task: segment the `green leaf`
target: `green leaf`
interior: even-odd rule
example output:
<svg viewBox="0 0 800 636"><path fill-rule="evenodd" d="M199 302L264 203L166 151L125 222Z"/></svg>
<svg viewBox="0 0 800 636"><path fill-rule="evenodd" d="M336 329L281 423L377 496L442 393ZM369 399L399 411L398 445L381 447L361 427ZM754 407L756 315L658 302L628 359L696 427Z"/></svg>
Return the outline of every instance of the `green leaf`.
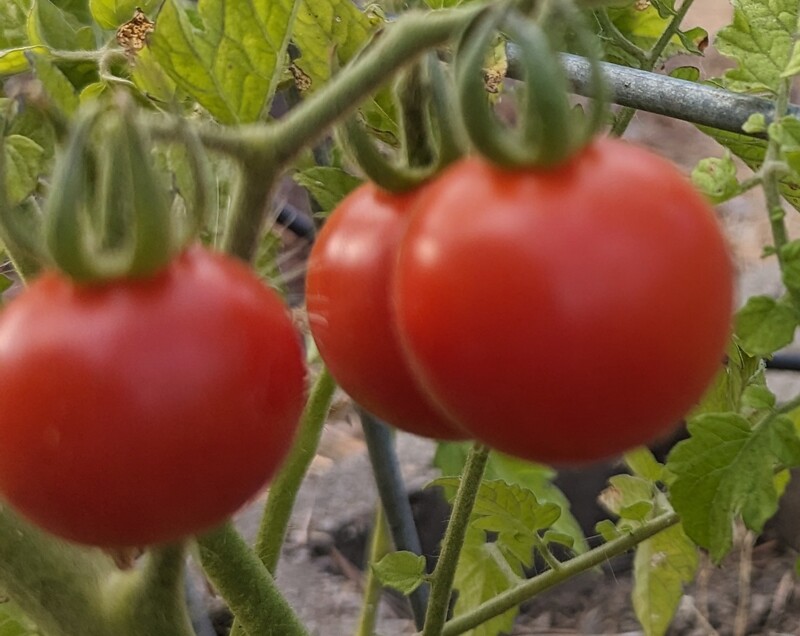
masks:
<svg viewBox="0 0 800 636"><path fill-rule="evenodd" d="M736 92L774 92L785 73L794 66L793 56L794 38L797 29L798 5L795 0L771 0L767 2L755 0L733 0L734 10L733 24L718 31L714 44L719 52L735 60L738 64L737 68L727 71L721 80L725 87Z"/></svg>
<svg viewBox="0 0 800 636"><path fill-rule="evenodd" d="M749 134L763 133L767 131L767 124L765 115L762 113L755 113L749 116L742 128L743 131Z"/></svg>
<svg viewBox="0 0 800 636"><path fill-rule="evenodd" d="M21 610L16 603L6 598L0 602L0 636L37 636L41 633L34 624Z"/></svg>
<svg viewBox="0 0 800 636"><path fill-rule="evenodd" d="M691 418L706 413L741 412L745 394L751 386L766 387L765 365L760 357L751 356L740 347L736 341L729 346L727 353L727 364L718 374L698 406L691 412Z"/></svg>
<svg viewBox="0 0 800 636"><path fill-rule="evenodd" d="M570 536L573 541L573 550L577 554L587 551L588 547L580 525L570 511L570 502L566 497L552 482L557 474L551 467L522 460L492 450L486 466L484 480L501 480L511 484L515 484L531 491L541 503L553 503L561 509L561 516L552 526L552 530ZM456 475L461 474L471 443L440 443L433 464L441 469L444 475Z"/></svg>
<svg viewBox="0 0 800 636"><path fill-rule="evenodd" d="M605 542L609 542L622 536L622 533L615 523L608 519L603 519L596 524L595 527L596 532L602 537Z"/></svg>
<svg viewBox="0 0 800 636"><path fill-rule="evenodd" d="M20 203L36 189L41 171L44 154L44 149L37 143L31 139L20 135L13 134L6 137L5 141L6 181L8 204L13 207Z"/></svg>
<svg viewBox="0 0 800 636"><path fill-rule="evenodd" d="M372 567L382 584L397 590L405 595L409 595L425 581L426 558L406 551L401 551L388 554Z"/></svg>
<svg viewBox="0 0 800 636"><path fill-rule="evenodd" d="M642 11L631 3L627 6L607 9L609 16L619 31L635 44L646 51L652 48L668 27L674 13L674 2L670 0L668 10L659 14L659 7L653 4ZM681 30L673 37L664 54L666 56L687 52L700 55L703 46L707 43L708 35L704 29L694 28L686 31ZM627 54L615 44L612 37L608 37L606 43L606 49L609 59L623 62L635 66L639 63L634 60L630 60Z"/></svg>
<svg viewBox="0 0 800 636"><path fill-rule="evenodd" d="M743 416L731 413L702 415L692 419L688 425L691 438L677 444L670 455L667 467L676 477L670 488L671 501L682 520L687 534L700 546L708 549L713 560L718 563L731 548L733 520L740 514L748 528L758 532L777 509L778 493L774 478L774 470L777 462L789 467L800 462L800 442L791 419L785 416L767 418L753 428Z"/></svg>
<svg viewBox="0 0 800 636"><path fill-rule="evenodd" d="M652 452L646 447L640 447L625 454L624 461L633 474L637 477L652 482L657 482L663 480L664 466L658 462Z"/></svg>
<svg viewBox="0 0 800 636"><path fill-rule="evenodd" d="M741 347L748 353L755 356L768 356L792 342L797 324L797 317L792 307L786 302L766 296L752 296L747 302L737 313L735 319L735 331L740 341Z"/></svg>
<svg viewBox="0 0 800 636"><path fill-rule="evenodd" d="M324 166L316 166L294 173L293 178L298 184L306 189L319 205L323 213L327 213L333 210L343 198L361 184L363 181L340 168Z"/></svg>
<svg viewBox="0 0 800 636"><path fill-rule="evenodd" d="M232 0L199 0L196 15L184 9L177 0L166 0L159 14L149 45L156 59L179 87L196 100L222 123L231 124L254 122L266 116L283 69L284 60L299 0L254 0L247 2Z"/></svg>
<svg viewBox="0 0 800 636"><path fill-rule="evenodd" d="M95 35L92 28L87 6L83 3L77 2L73 3L65 2L57 5L49 0L34 0L32 8L28 17L28 35L32 44L42 44L58 50L91 50L96 48Z"/></svg>
<svg viewBox="0 0 800 636"><path fill-rule="evenodd" d="M132 18L136 9L140 9L149 16L158 6L160 0L89 0L89 6L94 19L103 29L115 29Z"/></svg>
<svg viewBox="0 0 800 636"><path fill-rule="evenodd" d="M38 54L44 55L48 53L48 49L43 46L35 45L37 46L26 46L0 51L0 76L17 74L28 70L29 66L27 55L32 52Z"/></svg>
<svg viewBox="0 0 800 636"><path fill-rule="evenodd" d="M603 491L599 498L600 503L611 513L624 519L640 522L645 520L654 509L654 491L652 482L635 476L627 475L614 475L609 480L610 486Z"/></svg>
<svg viewBox="0 0 800 636"><path fill-rule="evenodd" d="M139 90L150 99L163 103L171 104L175 100L178 89L176 84L157 62L150 48L146 47L137 53L136 62L132 70L131 79Z"/></svg>
<svg viewBox="0 0 800 636"><path fill-rule="evenodd" d="M510 565L495 543L486 543L485 533L475 528L470 528L460 555L453 586L459 591L454 609L454 616L457 617L472 610L480 604L497 596L517 583L522 572L521 568ZM514 620L519 610L517 606L501 614L464 633L469 636L496 636L501 633L509 633L513 626Z"/></svg>
<svg viewBox="0 0 800 636"><path fill-rule="evenodd" d="M74 88L65 75L45 57L40 55L32 55L34 69L48 96L57 109L67 116L71 116L77 111L79 104L79 98Z"/></svg>
<svg viewBox="0 0 800 636"><path fill-rule="evenodd" d="M0 5L0 49L9 49L23 46L27 44L26 21L32 0L4 0Z"/></svg>
<svg viewBox="0 0 800 636"><path fill-rule="evenodd" d="M693 580L698 564L697 549L685 533L681 525L675 525L661 532L637 546L634 562L634 588L632 594L633 603L637 618L647 636L664 636L674 616L683 593L683 586Z"/></svg>
<svg viewBox="0 0 800 636"><path fill-rule="evenodd" d="M737 176L737 169L730 155L726 154L723 158L708 158L700 160L692 172L691 178L695 187L715 204L721 203L735 197L742 191Z"/></svg>

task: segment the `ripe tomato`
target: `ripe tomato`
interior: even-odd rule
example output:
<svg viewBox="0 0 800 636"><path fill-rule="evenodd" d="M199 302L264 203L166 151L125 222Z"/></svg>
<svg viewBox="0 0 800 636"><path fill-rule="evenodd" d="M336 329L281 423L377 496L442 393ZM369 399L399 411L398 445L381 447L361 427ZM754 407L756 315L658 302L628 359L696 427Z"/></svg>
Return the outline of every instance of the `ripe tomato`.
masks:
<svg viewBox="0 0 800 636"><path fill-rule="evenodd" d="M24 515L48 531L74 541L108 548L166 542L205 530L221 522L254 495L273 474L289 450L304 402L304 366L301 344L281 300L243 265L227 257L195 246L182 254L162 272L148 279L115 281L93 286L78 286L57 272L42 275L0 314L0 494Z"/></svg>
<svg viewBox="0 0 800 636"><path fill-rule="evenodd" d="M367 410L396 427L419 435L441 439L462 439L467 436L432 407L411 376L399 347L390 306L389 281L400 239L417 194L394 195L383 191L373 184L365 184L349 195L330 216L318 237L309 258L306 285L306 301L311 331L323 359L342 388Z"/></svg>
<svg viewBox="0 0 800 636"><path fill-rule="evenodd" d="M667 433L698 400L720 366L728 336L732 307L732 265L713 211L671 164L647 151L617 140L601 139L565 164L552 169L505 171L472 157L453 166L423 192L400 249L394 280L397 324L407 356L429 394L475 437L500 450L526 459L559 464L586 462L613 455Z"/></svg>

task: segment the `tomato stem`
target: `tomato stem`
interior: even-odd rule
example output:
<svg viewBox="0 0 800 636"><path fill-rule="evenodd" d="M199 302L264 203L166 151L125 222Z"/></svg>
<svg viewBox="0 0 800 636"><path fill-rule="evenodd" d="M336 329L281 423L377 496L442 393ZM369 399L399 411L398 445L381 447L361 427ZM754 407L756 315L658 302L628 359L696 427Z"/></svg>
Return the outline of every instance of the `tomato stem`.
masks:
<svg viewBox="0 0 800 636"><path fill-rule="evenodd" d="M46 634L56 636L106 636L110 633L120 633L110 631L102 609L101 594L104 582L118 573L111 559L96 550L91 550L57 540L23 521L5 505L0 505L0 586Z"/></svg>
<svg viewBox="0 0 800 636"><path fill-rule="evenodd" d="M281 594L271 574L236 531L231 523L227 522L219 528L198 538L201 562L204 570L229 605L240 625L248 634L262 636L308 636L308 631Z"/></svg>
<svg viewBox="0 0 800 636"><path fill-rule="evenodd" d="M357 629L355 636L373 636L375 632L379 605L383 588L373 568L368 568L364 587L363 602ZM382 504L378 502L376 510L368 556L368 564L375 564L393 549L385 513Z"/></svg>
<svg viewBox="0 0 800 636"><path fill-rule="evenodd" d="M540 593L570 579L580 573L600 565L613 557L635 548L638 544L679 522L679 516L674 512L670 512L649 521L627 534L560 564L559 569L551 569L533 578L520 583L470 611L447 622L441 632L436 632L437 636L455 636L471 630L494 617L498 616Z"/></svg>
<svg viewBox="0 0 800 636"><path fill-rule="evenodd" d="M300 486L315 455L336 385L328 370L323 368L320 372L307 400L297 435L283 466L271 483L269 493L255 544L255 553L270 575L275 575L290 518ZM235 617L229 636L244 636L245 631L251 631Z"/></svg>
<svg viewBox="0 0 800 636"><path fill-rule="evenodd" d="M694 0L684 0L680 7L676 12L666 28L647 55L647 57L641 67L644 71L651 71L655 68L664 52L672 39L677 33ZM632 107L625 107L618 112L611 130L613 136L621 137L625 132L630 124L637 109Z"/></svg>
<svg viewBox="0 0 800 636"><path fill-rule="evenodd" d="M469 453L458 490L455 497L449 523L444 537L438 562L432 576L431 592L422 636L440 636L447 617L456 569L474 505L489 456L489 447L476 443Z"/></svg>
<svg viewBox="0 0 800 636"><path fill-rule="evenodd" d="M112 628L109 633L134 636L140 634L168 634L176 636L190 636L194 634L185 600L184 587L186 548L185 543L154 547L145 555L143 564L135 570L115 580L106 589L106 606L110 613Z"/></svg>
<svg viewBox="0 0 800 636"><path fill-rule="evenodd" d="M366 443L379 497L387 518L396 549L400 551L409 551L418 555L422 554L421 545L396 453L394 430L363 409L359 409ZM410 595L409 599L417 628L421 629L424 623L428 599L428 586L424 583Z"/></svg>
<svg viewBox="0 0 800 636"><path fill-rule="evenodd" d="M296 439L282 468L272 482L255 546L256 553L273 576L276 571L289 520L299 488L316 453L323 427L327 417L336 384L327 369L323 369L318 376L307 401Z"/></svg>

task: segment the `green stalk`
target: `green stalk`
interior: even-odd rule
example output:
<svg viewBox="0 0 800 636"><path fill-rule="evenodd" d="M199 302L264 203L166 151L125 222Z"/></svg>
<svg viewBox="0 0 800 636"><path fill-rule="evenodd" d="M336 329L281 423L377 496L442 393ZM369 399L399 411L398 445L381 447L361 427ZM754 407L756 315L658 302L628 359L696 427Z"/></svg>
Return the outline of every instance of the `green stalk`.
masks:
<svg viewBox="0 0 800 636"><path fill-rule="evenodd" d="M23 521L5 504L0 503L0 586L48 636L108 636L110 632L103 616L101 593L105 583L116 570L112 561L98 550L91 550L60 541Z"/></svg>
<svg viewBox="0 0 800 636"><path fill-rule="evenodd" d="M435 569L432 575L431 589L422 636L440 636L447 617L455 573L474 504L477 496L489 454L489 448L477 443L470 451L453 505L452 513L442 544L440 555Z"/></svg>
<svg viewBox="0 0 800 636"><path fill-rule="evenodd" d="M639 63L641 69L648 64L648 54L637 45L628 39L616 26L611 19L605 7L594 10L594 15L602 28L621 49L636 59Z"/></svg>
<svg viewBox="0 0 800 636"><path fill-rule="evenodd" d="M323 369L311 391L305 407L297 437L281 470L271 483L268 497L255 544L255 553L271 575L275 575L283 543L299 488L315 455L336 385L327 369ZM230 636L245 636L237 615L231 630Z"/></svg>
<svg viewBox="0 0 800 636"><path fill-rule="evenodd" d="M658 63L661 57L672 38L676 35L686 14L693 4L694 0L684 0L665 30L661 35L649 53L641 68L646 71L652 71ZM612 136L621 137L627 129L631 122L636 112L635 108L627 107L620 110L612 127L611 132Z"/></svg>
<svg viewBox="0 0 800 636"><path fill-rule="evenodd" d="M447 622L441 632L436 632L436 636L454 636L470 631L485 622L503 613L540 593L569 579L580 573L593 568L620 554L632 549L640 543L679 522L678 514L670 512L652 520L626 535L613 540L561 564L558 569L551 569L500 594L469 612Z"/></svg>
<svg viewBox="0 0 800 636"><path fill-rule="evenodd" d="M168 634L172 636L194 636L185 600L184 587L186 544L182 543L153 548L147 553L140 567L132 572L120 573L118 581L113 581L106 591L107 606L112 626L108 634L123 634L127 636L151 636L157 634ZM94 620L92 616L85 616L84 621Z"/></svg>
<svg viewBox="0 0 800 636"><path fill-rule="evenodd" d="M239 633L246 633L252 636L308 636L308 632L284 598L271 575L231 524L229 521L219 528L198 538L201 564L204 570L230 607L240 624ZM152 632L153 635L162 633L172 636L172 632Z"/></svg>
<svg viewBox="0 0 800 636"><path fill-rule="evenodd" d="M383 506L379 502L377 506L372 534L369 547L367 576L365 584L362 607L355 636L374 636L377 621L378 611L383 588L371 565L373 565L391 551L392 546L386 518Z"/></svg>
<svg viewBox="0 0 800 636"><path fill-rule="evenodd" d="M308 399L302 418L298 435L286 460L283 467L271 484L265 509L255 546L257 555L271 573L275 574L286 532L299 488L316 453L322 431L330 406L336 384L329 372L325 369L320 373Z"/></svg>

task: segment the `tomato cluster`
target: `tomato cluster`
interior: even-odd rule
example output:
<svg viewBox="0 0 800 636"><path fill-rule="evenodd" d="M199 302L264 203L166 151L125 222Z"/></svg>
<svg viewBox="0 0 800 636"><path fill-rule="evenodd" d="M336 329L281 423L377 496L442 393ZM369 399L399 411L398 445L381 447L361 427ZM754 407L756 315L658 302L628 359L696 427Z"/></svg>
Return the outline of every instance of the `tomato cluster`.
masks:
<svg viewBox="0 0 800 636"><path fill-rule="evenodd" d="M312 331L323 358L344 388L369 409L399 427L433 437L472 437L520 458L558 464L587 462L614 455L667 434L698 400L720 367L729 332L733 284L732 263L713 211L673 165L650 152L618 140L599 139L557 168L505 170L474 157L461 160L412 195L392 196L365 184L336 209L320 236L309 263L307 299Z"/></svg>
<svg viewBox="0 0 800 636"><path fill-rule="evenodd" d="M197 246L186 251L156 276L80 286L55 271L42 275L3 311L0 322L0 492L15 508L44 529L74 541L106 547L120 547L172 541L218 524L258 492L288 453L304 403L305 370L301 343L282 301L242 263Z"/></svg>

